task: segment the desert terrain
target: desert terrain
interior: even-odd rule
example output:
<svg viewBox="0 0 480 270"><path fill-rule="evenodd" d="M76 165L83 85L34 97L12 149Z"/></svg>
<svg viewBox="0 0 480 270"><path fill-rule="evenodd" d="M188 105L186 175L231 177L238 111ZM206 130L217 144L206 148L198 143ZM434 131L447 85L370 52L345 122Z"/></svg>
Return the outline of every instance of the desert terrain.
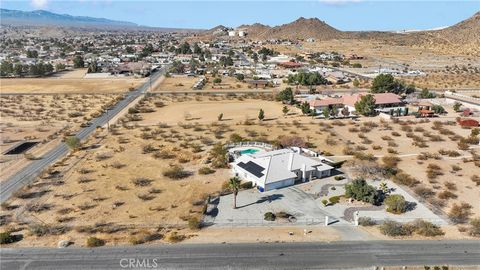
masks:
<svg viewBox="0 0 480 270"><path fill-rule="evenodd" d="M402 177L395 180L428 205L447 213L456 201L471 204L471 218L480 216L478 170L480 166L476 146L463 150L456 146L460 139L469 136L471 130L460 128L450 120L455 117L450 108L449 117L429 120L408 118L393 122L372 118L363 118L359 121L345 120L325 120L302 116L299 109L289 105L289 114L283 115L281 103L273 101L271 95L227 96L193 96L153 95L143 99L109 131L99 129L96 135L66 158L56 164L34 183L27 187L2 206L2 229L13 229L24 234L25 239L17 245L52 245L60 239L68 239L81 245L87 236L98 236L109 244L147 242L152 241L173 242L202 237L203 230L197 231L196 224L201 219L207 196L225 192L225 182L232 176L229 168L217 167L215 152L217 144L240 138L251 141L278 142L283 136L300 138L310 147L337 161L347 160L343 168L352 176L359 174L358 164L370 168L387 164L403 171ZM257 118L260 108L265 111L265 119L261 122ZM444 236L463 235L456 228ZM207 230L207 235L216 235L215 231Z"/></svg>

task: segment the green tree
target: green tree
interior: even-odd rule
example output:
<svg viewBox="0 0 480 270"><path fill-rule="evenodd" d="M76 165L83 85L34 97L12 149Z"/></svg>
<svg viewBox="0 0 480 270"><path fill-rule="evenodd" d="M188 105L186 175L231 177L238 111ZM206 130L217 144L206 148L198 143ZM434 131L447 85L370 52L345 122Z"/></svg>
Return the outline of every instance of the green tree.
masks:
<svg viewBox="0 0 480 270"><path fill-rule="evenodd" d="M328 107L328 106L324 108L322 112L323 115L325 119L331 118L330 117L330 109Z"/></svg>
<svg viewBox="0 0 480 270"><path fill-rule="evenodd" d="M222 81L222 79L217 77L217 78L214 79L213 82L215 84L221 83Z"/></svg>
<svg viewBox="0 0 480 270"><path fill-rule="evenodd" d="M345 185L345 196L357 200L370 203L374 205L380 205L382 201L383 196L382 196L381 192L377 191L373 186L367 184L366 180L362 178L357 178L350 183Z"/></svg>
<svg viewBox="0 0 480 270"><path fill-rule="evenodd" d="M21 76L23 72L23 65L20 63L16 63L14 67L13 73L17 76Z"/></svg>
<svg viewBox="0 0 480 270"><path fill-rule="evenodd" d="M374 96L370 94L361 97L361 99L355 103L355 110L359 113L366 116L370 116L374 114L375 112L375 101L376 103Z"/></svg>
<svg viewBox="0 0 480 270"><path fill-rule="evenodd" d="M12 62L4 60L4 61L1 62L0 71L1 75L4 76L5 76L12 73L13 71L13 66Z"/></svg>
<svg viewBox="0 0 480 270"><path fill-rule="evenodd" d="M411 93L415 91L415 87L412 85L406 85L402 82L395 79L394 78L391 74L379 74L379 75L375 77L372 83L371 92L374 93L386 93L386 92L398 94L407 94Z"/></svg>
<svg viewBox="0 0 480 270"><path fill-rule="evenodd" d="M462 105L460 102L455 102L453 106L454 111L458 112L460 109Z"/></svg>
<svg viewBox="0 0 480 270"><path fill-rule="evenodd" d="M436 96L436 94L432 92L430 92L427 88L423 88L419 95L420 98L424 99L428 99L435 98Z"/></svg>
<svg viewBox="0 0 480 270"><path fill-rule="evenodd" d="M64 70L66 67L65 65L61 63L57 63L55 66L55 71L58 71L56 72Z"/></svg>
<svg viewBox="0 0 480 270"><path fill-rule="evenodd" d="M38 52L35 50L28 50L26 54L28 58L38 58Z"/></svg>
<svg viewBox="0 0 480 270"><path fill-rule="evenodd" d="M245 77L243 74L237 74L236 77L237 80L242 81L246 78Z"/></svg>
<svg viewBox="0 0 480 270"><path fill-rule="evenodd" d="M75 136L69 136L65 138L65 142L68 147L73 150L75 150L79 148L80 144L80 140Z"/></svg>
<svg viewBox="0 0 480 270"><path fill-rule="evenodd" d="M284 116L285 118L287 114L288 114L289 110L290 109L286 106L284 106L282 110L282 112Z"/></svg>
<svg viewBox="0 0 480 270"><path fill-rule="evenodd" d="M258 119L261 121L263 121L265 117L263 109L260 109L258 116Z"/></svg>
<svg viewBox="0 0 480 270"><path fill-rule="evenodd" d="M300 109L301 109L303 115L307 115L311 113L311 111L309 103L306 101L304 102L300 105Z"/></svg>
<svg viewBox="0 0 480 270"><path fill-rule="evenodd" d="M84 66L84 62L83 58L80 55L76 55L73 61L74 63L74 68L83 68Z"/></svg>
<svg viewBox="0 0 480 270"><path fill-rule="evenodd" d="M233 192L233 208L235 209L237 208L236 203L236 201L238 193L240 186L240 181L238 177L233 177L229 179L228 185L229 189Z"/></svg>
<svg viewBox="0 0 480 270"><path fill-rule="evenodd" d="M288 87L278 93L276 97L277 100L280 101L291 104L293 104L294 99L294 95L291 87Z"/></svg>
<svg viewBox="0 0 480 270"><path fill-rule="evenodd" d="M88 66L87 74L88 73L95 73L99 72L100 68L99 68L96 60L92 61Z"/></svg>

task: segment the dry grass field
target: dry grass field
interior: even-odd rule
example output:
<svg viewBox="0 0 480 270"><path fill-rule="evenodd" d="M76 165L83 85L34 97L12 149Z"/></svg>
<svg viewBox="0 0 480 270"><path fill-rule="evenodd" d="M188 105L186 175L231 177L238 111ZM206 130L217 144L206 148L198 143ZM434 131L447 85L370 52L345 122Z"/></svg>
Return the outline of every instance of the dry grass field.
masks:
<svg viewBox="0 0 480 270"><path fill-rule="evenodd" d="M285 116L281 113L282 104L272 101L268 94L245 97L226 96L157 96L146 97L108 132L100 131L85 144L86 148L77 151L54 166L39 179L2 206L1 230L11 229L23 234L25 238L17 245L54 245L59 239L69 239L82 246L88 236L95 236L107 241L108 245L128 242L135 244L154 241L174 243L203 233L194 229L197 220L201 218L205 200L210 195L219 193L230 176L230 169L218 167L218 156L214 155L217 143L225 143L233 138L257 141L284 142L285 137L299 137L305 145L337 160L351 160L343 167L352 175L367 172L377 174L387 167L404 170L394 181L408 185L412 193L449 213L455 201L471 204L470 217L478 217L480 213L478 202L480 181L479 177L480 158L474 150L461 150L457 144L472 131L460 128L448 119L424 120L405 118L398 122L383 121L378 118L363 118L359 121L343 120L322 120L300 115L299 110L291 106L289 115ZM257 118L260 107L265 111L265 120L260 122ZM224 113L222 121L217 121L220 113ZM209 237L204 235L201 241Z"/></svg>
<svg viewBox="0 0 480 270"><path fill-rule="evenodd" d="M4 94L8 93L17 94L64 94L73 93L77 94L81 93L88 94L98 94L121 93L127 92L130 88L138 86L146 80L143 78L124 78L102 79L65 78L61 77L57 78L50 77L52 78L26 78L4 79L0 79L0 93Z"/></svg>

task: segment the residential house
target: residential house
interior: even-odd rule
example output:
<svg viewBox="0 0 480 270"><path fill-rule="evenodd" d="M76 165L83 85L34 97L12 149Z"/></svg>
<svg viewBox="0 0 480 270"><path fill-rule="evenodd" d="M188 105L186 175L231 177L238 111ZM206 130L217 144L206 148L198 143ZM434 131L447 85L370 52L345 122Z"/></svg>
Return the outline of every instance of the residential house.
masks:
<svg viewBox="0 0 480 270"><path fill-rule="evenodd" d="M233 171L237 176L246 181L250 181L261 192L290 186L298 182L304 182L319 178L330 176L333 168L317 159L305 156L296 152L291 149L282 149L267 152L252 154L246 154L242 155L234 162Z"/></svg>

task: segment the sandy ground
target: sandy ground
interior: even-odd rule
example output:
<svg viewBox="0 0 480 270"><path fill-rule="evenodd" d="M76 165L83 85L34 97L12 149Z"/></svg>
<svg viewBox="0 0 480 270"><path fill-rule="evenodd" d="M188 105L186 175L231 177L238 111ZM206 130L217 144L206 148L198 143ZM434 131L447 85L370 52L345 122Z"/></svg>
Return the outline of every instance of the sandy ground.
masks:
<svg viewBox="0 0 480 270"><path fill-rule="evenodd" d="M187 122L209 123L217 121L219 114L223 113L223 119L221 123L232 124L249 119L258 120L258 115L261 108L265 113L266 123L283 118L282 105L278 103L259 100L247 100L243 101L233 100L220 101L213 99L199 102L194 100L185 102L174 103L159 109L155 112L150 114L146 114L141 124L154 125L160 123L176 124L180 122ZM170 117L161 117L166 115Z"/></svg>
<svg viewBox="0 0 480 270"><path fill-rule="evenodd" d="M38 78L32 79L28 78L0 79L0 91L2 94L11 93L19 94L18 93L30 94L47 93L51 94L62 93L76 93L95 94L118 93L126 92L132 87L136 87L144 82L145 78L124 78L102 79L65 78L61 77L59 78Z"/></svg>
<svg viewBox="0 0 480 270"><path fill-rule="evenodd" d="M247 83L239 81L235 78L227 76L221 76L222 82L220 83L213 83L213 78L211 76L207 76L207 82L205 86L200 90L195 90L191 87L201 78L199 77L191 77L180 75L175 75L167 78L156 88L152 91L167 91L171 92L180 91L196 91L200 92L205 91L232 91L239 90L243 91L248 90L255 90L255 88L250 87ZM272 90L276 89L280 89L280 87L273 88L265 88ZM256 89L264 89L260 87Z"/></svg>
<svg viewBox="0 0 480 270"><path fill-rule="evenodd" d="M24 141L36 141L40 143L26 152L34 157L39 157L61 141L62 137L78 130L81 124L86 122L102 112L102 106L108 106L117 101L120 96L115 94L109 95L74 95L26 95L4 96L0 97L1 106L0 115L0 151L2 154L0 157L0 179L3 180L17 171L29 162L23 154L19 155L3 155L7 150Z"/></svg>
<svg viewBox="0 0 480 270"><path fill-rule="evenodd" d="M304 242L327 241L335 241L340 240L340 235L333 227L318 226L314 227L310 226L302 227L297 226L295 227L258 227L236 228L207 228L200 231L197 237L193 237L185 241L185 243L241 243L264 242ZM307 234L303 233L305 228L307 230ZM291 236L290 233L294 233Z"/></svg>

